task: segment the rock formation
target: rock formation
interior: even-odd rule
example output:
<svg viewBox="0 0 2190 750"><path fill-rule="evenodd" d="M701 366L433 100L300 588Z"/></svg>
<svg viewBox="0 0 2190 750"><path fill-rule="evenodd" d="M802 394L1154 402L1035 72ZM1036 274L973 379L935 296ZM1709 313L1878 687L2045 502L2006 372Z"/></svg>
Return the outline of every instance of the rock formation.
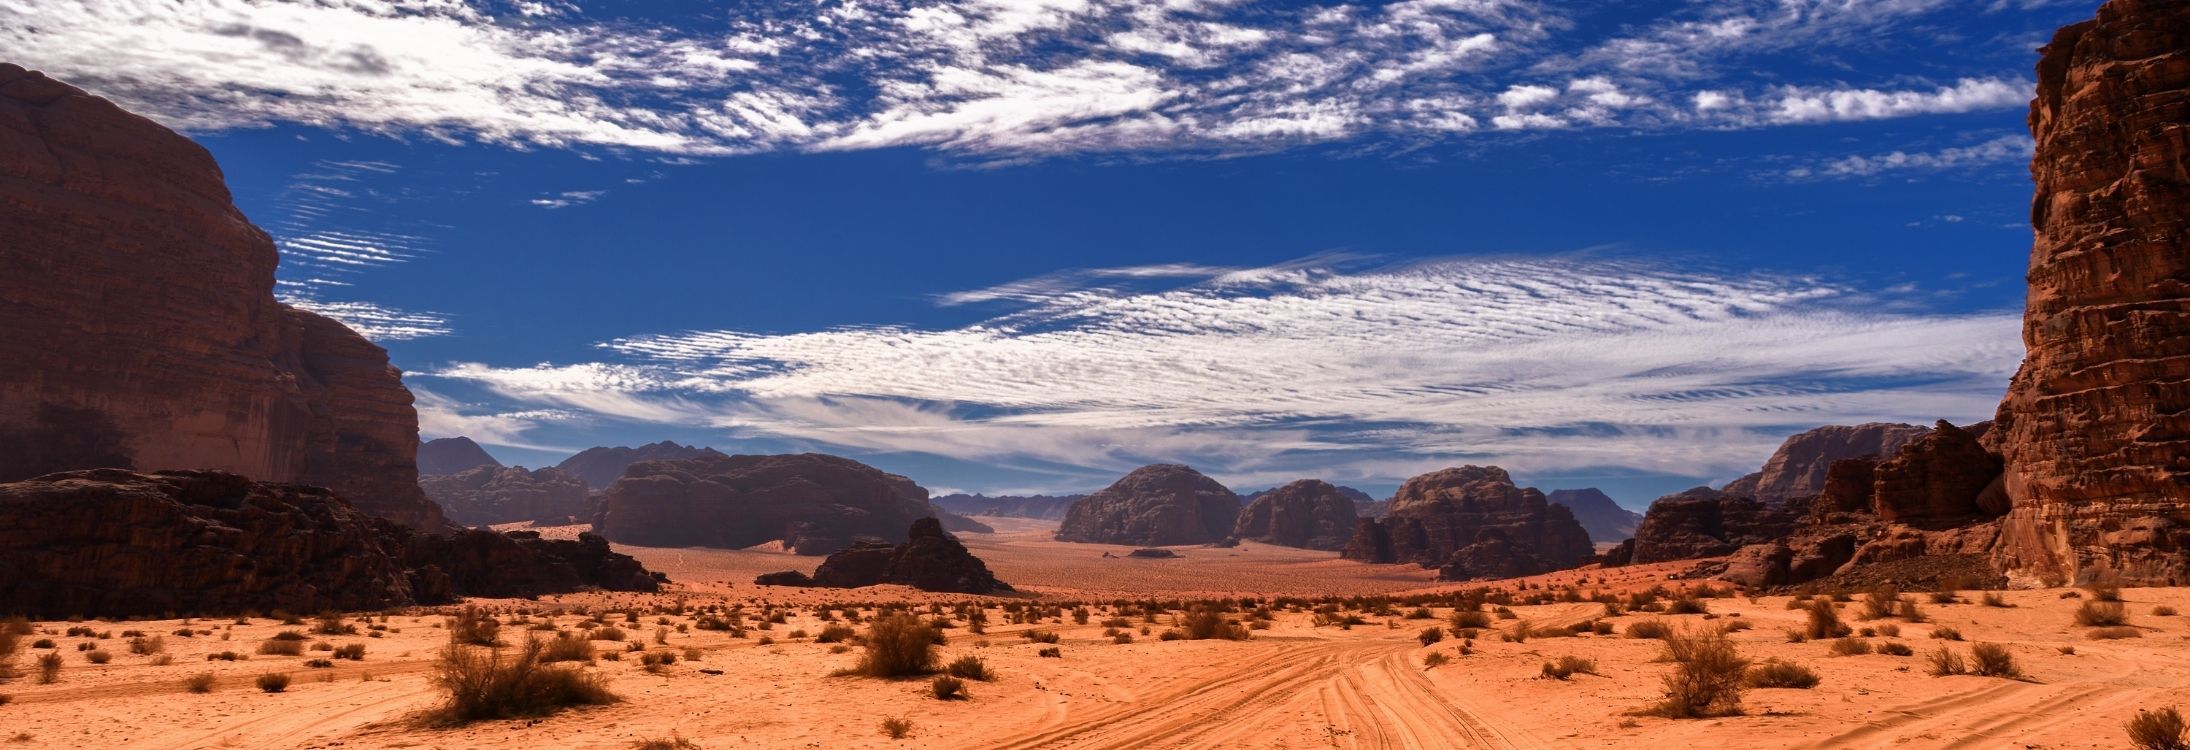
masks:
<svg viewBox="0 0 2190 750"><path fill-rule="evenodd" d="M1808 510L1806 502L1770 505L1752 498L1732 495L1703 486L1655 500L1637 528L1633 539L1607 561L1640 564L1726 555L1744 546L1775 541L1792 533Z"/></svg>
<svg viewBox="0 0 2190 750"><path fill-rule="evenodd" d="M2057 584L2110 576L2132 584L2179 585L2190 582L2190 139L2190 5L2167 0L2111 0L2098 8L2097 19L2062 28L2042 52L2029 122L2037 146L2031 169L2036 186L2031 215L2035 226L2023 338L2029 352L1995 420L2005 464L2004 490L2012 502L1993 560L2019 584Z"/></svg>
<svg viewBox="0 0 2190 750"><path fill-rule="evenodd" d="M637 447L594 447L580 452L564 460L554 468L582 479L591 488L599 489L609 487L622 477L629 466L639 461L662 460L674 460L723 455L711 448L685 446L667 440Z"/></svg>
<svg viewBox="0 0 2190 750"><path fill-rule="evenodd" d="M477 526L519 522L566 523L586 512L588 501L587 487L583 481L556 468L529 470L522 467L503 467L482 465L456 474L442 475L421 475L420 484L430 499L439 504L449 519L462 525Z"/></svg>
<svg viewBox="0 0 2190 750"><path fill-rule="evenodd" d="M1997 516L2006 511L2005 496L2001 488L2002 460L1986 450L1974 435L1943 420L1932 431L1907 444L1896 456L1876 463L1873 473L1872 511L1886 522L1960 522L1979 516Z"/></svg>
<svg viewBox="0 0 2190 750"><path fill-rule="evenodd" d="M915 520L933 515L924 490L905 477L886 473L851 459L819 454L725 456L717 454L678 460L653 460L632 464L607 492L597 528L601 534L618 543L650 546L740 548L779 541L796 554L827 554L845 548L861 535L899 541Z"/></svg>
<svg viewBox="0 0 2190 750"><path fill-rule="evenodd" d="M933 497L930 503L940 510L967 516L991 516L1061 521L1072 504L1086 495L1045 496L986 496L978 494L953 494Z"/></svg>
<svg viewBox="0 0 2190 750"><path fill-rule="evenodd" d="M914 522L907 533L907 543L893 545L877 539L863 539L830 555L810 577L796 571L762 574L755 582L764 585L813 586L836 588L854 588L883 584L905 585L931 592L988 594L1012 591L1011 587L995 578L980 559L970 553L959 541L948 534L936 518L923 518Z"/></svg>
<svg viewBox="0 0 2190 750"><path fill-rule="evenodd" d="M604 542L539 542L479 531L434 535L368 515L321 487L260 482L222 472L172 471L142 474L116 468L59 473L0 485L0 572L0 611L45 618L164 616L280 610L299 612L374 610L417 603L444 603L459 595L522 596L595 587L654 591L659 580L628 557L610 552Z"/></svg>
<svg viewBox="0 0 2190 750"><path fill-rule="evenodd" d="M460 436L427 441L420 445L417 454L417 466L420 476L456 474L477 467L485 466L498 468L504 466L469 438Z"/></svg>
<svg viewBox="0 0 2190 750"><path fill-rule="evenodd" d="M1408 479L1393 496L1390 513L1382 520L1361 519L1341 554L1342 558L1379 563L1411 563L1440 568L1442 578L1460 580L1528 575L1577 566L1593 553L1589 536L1567 508L1548 503L1540 490L1516 487L1507 472L1497 467L1466 466L1438 471Z"/></svg>
<svg viewBox="0 0 2190 750"><path fill-rule="evenodd" d="M1156 546L1203 544L1221 540L1231 533L1240 509L1238 496L1219 483L1183 465L1159 464L1138 468L1113 484L1072 504L1055 538L1061 541Z"/></svg>
<svg viewBox="0 0 2190 750"><path fill-rule="evenodd" d="M1567 507L1582 525L1593 542L1619 542L1632 537L1643 515L1620 506L1596 487L1575 490L1555 490L1547 495L1546 501Z"/></svg>
<svg viewBox="0 0 2190 750"><path fill-rule="evenodd" d="M445 522L415 484L416 420L411 398L383 350L334 320L278 303L273 294L277 249L234 207L220 171L206 149L148 120L20 66L0 64L0 238L0 363L0 464L0 482L83 468L218 469L264 480L326 486L371 514L420 527L440 528Z"/></svg>
<svg viewBox="0 0 2190 750"><path fill-rule="evenodd" d="M1826 472L1833 461L1866 456L1891 457L1903 445L1924 433L1926 428L1906 424L1869 423L1855 426L1828 426L1816 428L1787 438L1760 471L1729 482L1721 490L1729 495L1752 498L1770 504L1797 498L1815 497L1822 489Z"/></svg>
<svg viewBox="0 0 2190 750"><path fill-rule="evenodd" d="M1321 480L1303 479L1256 495L1239 514L1231 535L1243 541L1254 541L1283 546L1335 551L1343 548L1352 531L1356 518L1354 500L1339 488Z"/></svg>

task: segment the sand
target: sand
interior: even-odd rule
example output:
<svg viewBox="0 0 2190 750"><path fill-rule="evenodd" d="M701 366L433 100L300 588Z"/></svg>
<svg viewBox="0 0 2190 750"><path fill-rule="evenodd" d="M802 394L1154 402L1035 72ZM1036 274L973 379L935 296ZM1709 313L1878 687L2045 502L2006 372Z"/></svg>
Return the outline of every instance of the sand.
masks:
<svg viewBox="0 0 2190 750"><path fill-rule="evenodd" d="M943 656L979 655L1000 677L970 684L971 700L939 702L924 682L830 676L859 656L791 634L821 629L811 605L826 601L965 601L890 587L845 592L761 588L745 582L755 573L817 562L773 552L629 549L681 582L659 596L591 594L538 602L486 601L491 610L544 612L565 630L585 619L574 608L764 601L805 603L787 622L737 638L720 631L667 632L665 649L698 653L656 675L629 658L582 667L604 675L623 702L537 718L431 729L417 718L439 701L429 677L447 634L438 611L393 613L380 636L313 636L332 645L365 643L366 658L316 670L303 663L325 652L208 662L205 655L230 650L246 654L286 626L270 618L81 623L109 637L63 635L72 623L35 623L66 663L55 684L36 684L33 648L15 661L21 676L0 684L0 745L31 748L630 748L639 740L681 736L701 748L1597 748L1670 747L2125 748L2122 725L2136 710L2190 702L2190 618L2151 614L2157 605L2190 611L2190 589L2126 589L2136 639L2090 640L2060 590L2006 592L2007 608L1982 606L1970 591L1959 604L1934 604L1915 594L1930 622L1859 621L1860 603L1842 610L1852 627L1895 624L1901 635L1868 640L1908 644L1916 656L1830 656L1826 642L1790 643L1785 632L1805 621L1784 596L1709 599L1706 615L1627 614L1605 620L1619 629L1648 618L1699 631L1737 618L1754 626L1731 635L1745 658L1797 661L1823 675L1816 689L1751 689L1743 715L1692 721L1629 715L1654 701L1672 665L1656 661L1661 642L1615 636L1538 637L1514 644L1486 631L1464 656L1457 638L1424 647L1416 637L1436 621L1373 613L1351 628L1316 626L1309 611L1286 611L1247 641L1158 641L1169 616L1124 646L1102 636L1101 607L1090 624L1007 625L1001 609L990 609L986 634L951 628ZM963 535L972 548L1025 593L987 604L1237 594L1272 596L1450 590L1418 569L1350 564L1327 554L1249 544L1237 550L1181 548L1175 560L1105 559L1125 548L1049 542L1039 527L1011 521L995 535ZM1928 676L1926 653L1943 645L1963 652L1979 640L2007 645L2029 679ZM1675 567L1572 571L1507 586L1582 581L1628 591L1661 582ZM1539 628L1588 621L1604 611L1594 602L1513 606L1515 616ZM1599 674L1558 681L1539 677L1543 661L1571 655L1595 660ZM166 666L128 650L126 630L164 634ZM648 612L627 636L650 645L659 616L689 627L692 617ZM1032 627L1058 635L1060 658L1046 658L1019 632ZM293 675L286 693L262 693L251 682L266 671ZM212 693L186 693L184 679L202 671L217 676ZM887 717L911 721L909 737L892 740L880 728ZM94 666L77 648L86 642L112 653L111 662ZM1960 631L1961 643L1928 637L1938 626ZM1423 660L1434 651L1451 661L1428 669Z"/></svg>

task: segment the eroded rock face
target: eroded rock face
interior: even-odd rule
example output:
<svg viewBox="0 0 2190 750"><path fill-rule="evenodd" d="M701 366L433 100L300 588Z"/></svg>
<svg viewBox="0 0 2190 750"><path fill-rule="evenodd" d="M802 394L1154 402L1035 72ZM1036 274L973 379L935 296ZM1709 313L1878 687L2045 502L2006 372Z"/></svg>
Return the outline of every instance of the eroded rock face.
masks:
<svg viewBox="0 0 2190 750"><path fill-rule="evenodd" d="M915 520L932 515L925 490L907 479L846 458L821 454L723 456L718 454L680 460L646 461L631 465L607 492L597 530L614 542L647 546L741 548L778 541L797 554L827 554L849 546L860 536L899 541Z"/></svg>
<svg viewBox="0 0 2190 750"><path fill-rule="evenodd" d="M504 465L486 452L476 443L467 437L458 436L427 441L420 445L417 454L417 465L420 476L451 474L457 474L477 467L486 466L499 468Z"/></svg>
<svg viewBox="0 0 2190 750"><path fill-rule="evenodd" d="M1632 537L1643 516L1620 506L1602 491L1595 488L1554 490L1547 495L1547 501L1567 507L1584 527L1593 542L1619 542Z"/></svg>
<svg viewBox="0 0 2190 750"><path fill-rule="evenodd" d="M1932 431L1910 442L1896 455L1875 465L1871 508L1883 521L1907 523L1965 521L1987 513L1980 505L1980 495L2000 480L2002 461L1985 450L1974 435L1943 420Z"/></svg>
<svg viewBox="0 0 2190 750"><path fill-rule="evenodd" d="M2038 146L2032 163L2034 240L2023 338L2029 352L1995 420L2005 464L2004 492L2012 501L1993 560L2019 585L2077 582L2107 575L2135 585L2182 585L2190 578L2190 346L2190 143L2184 137L2190 103L2190 5L2162 0L2112 0L2099 7L2097 19L2063 28L2043 50L2029 123Z"/></svg>
<svg viewBox="0 0 2190 750"><path fill-rule="evenodd" d="M1770 505L1754 499L1700 487L1655 500L1637 529L1625 562L1641 564L1726 555L1748 545L1772 542L1791 534L1809 508L1806 503Z"/></svg>
<svg viewBox="0 0 2190 750"><path fill-rule="evenodd" d="M764 575L755 582L767 585L807 585L838 588L854 588L882 584L906 585L930 592L988 594L1012 591L1011 587L996 579L982 561L946 532L936 518L922 518L909 527L906 543L894 545L875 539L863 539L829 556L809 579L801 583L795 571Z"/></svg>
<svg viewBox="0 0 2190 750"><path fill-rule="evenodd" d="M1154 546L1204 544L1224 539L1234 527L1240 508L1238 496L1217 482L1183 465L1159 464L1137 469L1106 488L1072 504L1055 538L1062 541Z"/></svg>
<svg viewBox="0 0 2190 750"><path fill-rule="evenodd" d="M1756 499L1768 504L1816 496L1822 491L1828 468L1835 461L1866 456L1891 457L1905 444L1926 432L1926 428L1908 424L1868 423L1861 425L1819 427L1790 437L1774 453L1759 472L1732 481L1721 489L1725 494Z"/></svg>
<svg viewBox="0 0 2190 750"><path fill-rule="evenodd" d="M452 601L455 596L528 596L594 587L652 591L659 581L630 558L610 551L602 539L552 543L477 531L434 535L366 514L324 488L263 482L223 472L171 471L142 474L115 468L60 473L0 486L0 572L0 611L48 618L154 616L281 610L294 612L355 611Z"/></svg>
<svg viewBox="0 0 2190 750"><path fill-rule="evenodd" d="M1232 534L1239 539L1283 546L1333 551L1342 549L1353 530L1356 518L1354 500L1339 488L1321 480L1304 479L1258 494L1239 514Z"/></svg>
<svg viewBox="0 0 2190 750"><path fill-rule="evenodd" d="M1523 570L1511 575L1529 575L1578 566L1593 550L1587 534L1568 508L1548 503L1540 490L1516 487L1503 468L1468 466L1442 470L1411 478L1395 493L1389 514L1382 520L1361 519L1343 551L1342 558L1381 563L1412 563L1435 568L1464 580Z"/></svg>
<svg viewBox="0 0 2190 750"><path fill-rule="evenodd" d="M976 494L951 494L932 498L931 502L937 509L958 514L1008 517L1058 521L1063 519L1070 506L1086 495L1045 496L987 496Z"/></svg>
<svg viewBox="0 0 2190 750"><path fill-rule="evenodd" d="M710 448L686 446L667 440L634 448L628 447L595 447L579 452L561 462L554 468L577 477L586 482L588 487L597 489L609 487L621 478L630 465L641 461L690 459L705 456L719 456L724 455Z"/></svg>
<svg viewBox="0 0 2190 750"><path fill-rule="evenodd" d="M560 523L584 514L588 504L587 487L582 480L554 468L531 470L520 467L505 468L482 465L456 474L446 475L421 475L420 484L430 499L440 504L450 521L469 526L477 526L520 522Z"/></svg>
<svg viewBox="0 0 2190 750"><path fill-rule="evenodd" d="M382 349L333 320L278 303L272 295L277 248L234 207L219 169L202 146L113 104L14 65L0 64L0 238L0 363L0 447L0 482L84 468L217 469L264 480L325 486L373 515L424 528L442 528L444 520L415 484L416 420L411 398Z"/></svg>

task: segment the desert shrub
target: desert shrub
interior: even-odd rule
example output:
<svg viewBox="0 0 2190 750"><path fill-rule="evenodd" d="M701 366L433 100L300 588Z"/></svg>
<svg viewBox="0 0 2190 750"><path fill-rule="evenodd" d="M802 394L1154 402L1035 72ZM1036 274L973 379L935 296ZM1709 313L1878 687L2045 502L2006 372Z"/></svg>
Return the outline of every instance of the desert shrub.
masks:
<svg viewBox="0 0 2190 750"><path fill-rule="evenodd" d="M1880 624L1875 630L1877 635L1888 637L1899 637L1901 630L1898 625L1891 623Z"/></svg>
<svg viewBox="0 0 2190 750"><path fill-rule="evenodd" d="M1913 649L1906 644L1895 642L1889 642L1878 645L1877 650L1881 654L1904 657L1913 655Z"/></svg>
<svg viewBox="0 0 2190 750"><path fill-rule="evenodd" d="M1929 654L1929 673L1934 676L1947 676L1968 674L1969 670L1966 660L1957 653L1943 647Z"/></svg>
<svg viewBox="0 0 2190 750"><path fill-rule="evenodd" d="M1132 643L1134 639L1130 632L1121 631L1112 636L1113 643L1117 645L1127 645Z"/></svg>
<svg viewBox="0 0 2190 750"><path fill-rule="evenodd" d="M334 665L333 661L328 659L312 659L304 662L304 666L308 668L321 669L332 668Z"/></svg>
<svg viewBox="0 0 2190 750"><path fill-rule="evenodd" d="M510 658L505 659L502 647L476 648L452 640L435 661L432 683L442 692L442 704L430 717L442 724L457 724L480 720L548 715L563 708L582 705L606 705L620 699L609 691L602 677L582 670L549 666L542 660L546 647L545 641L530 639Z"/></svg>
<svg viewBox="0 0 2190 750"><path fill-rule="evenodd" d="M816 643L835 643L848 640L856 636L856 632L851 626L840 624L830 624L822 628L818 635L814 639Z"/></svg>
<svg viewBox="0 0 2190 750"><path fill-rule="evenodd" d="M1443 640L1445 634L1441 628L1436 627L1433 627L1422 630L1418 635L1418 641L1424 646L1429 646L1437 643Z"/></svg>
<svg viewBox="0 0 2190 750"><path fill-rule="evenodd" d="M1963 640L1963 636L1957 629L1950 627L1938 627L1929 632L1929 637L1934 639L1954 641L1959 641Z"/></svg>
<svg viewBox="0 0 2190 750"><path fill-rule="evenodd" d="M506 645L499 638L500 623L476 606L468 605L447 621L447 629L452 639L461 644L494 647Z"/></svg>
<svg viewBox="0 0 2190 750"><path fill-rule="evenodd" d="M1995 643L1977 643L1972 646L1971 651L1973 666L1972 672L1980 676L2014 678L2020 678L2024 676L2009 650L2005 647Z"/></svg>
<svg viewBox="0 0 2190 750"><path fill-rule="evenodd" d="M1863 619L1878 619L1896 616L1901 601L1898 591L1889 585L1872 591L1865 595Z"/></svg>
<svg viewBox="0 0 2190 750"><path fill-rule="evenodd" d="M1425 655L1423 661L1424 667L1432 669L1443 665L1449 663L1450 659L1447 655L1441 652L1432 652Z"/></svg>
<svg viewBox="0 0 2190 750"><path fill-rule="evenodd" d="M1490 627L1491 619L1488 614L1479 610L1462 609L1454 612L1447 621L1456 636L1460 630L1479 629Z"/></svg>
<svg viewBox="0 0 2190 750"><path fill-rule="evenodd" d="M151 656L165 651L164 637L156 636L141 636L133 637L129 642L129 649L132 654Z"/></svg>
<svg viewBox="0 0 2190 750"><path fill-rule="evenodd" d="M884 720L881 725L885 736L895 739L902 739L908 735L912 727L911 721L900 718L890 718Z"/></svg>
<svg viewBox="0 0 2190 750"><path fill-rule="evenodd" d="M1668 718L1696 718L1737 714L1740 710L1741 694L1748 661L1739 656L1733 644L1720 633L1676 635L1668 641L1668 651L1678 662L1677 668L1664 678L1664 699L1646 712Z"/></svg>
<svg viewBox="0 0 2190 750"><path fill-rule="evenodd" d="M2094 628L2086 633L2087 638L2095 640L2109 640L2131 638L2138 638L2143 636L2143 632L2136 627L2123 626L2119 627L2112 627Z"/></svg>
<svg viewBox="0 0 2190 750"><path fill-rule="evenodd" d="M2095 581L2084 586L2091 599L2100 602L2121 602L2121 590L2119 585L2109 581Z"/></svg>
<svg viewBox="0 0 2190 750"><path fill-rule="evenodd" d="M1851 630L1839 620L1838 611L1830 599L1820 598L1813 601L1809 607L1807 624L1803 633L1806 638L1813 640L1843 637Z"/></svg>
<svg viewBox="0 0 2190 750"><path fill-rule="evenodd" d="M1985 607L2006 608L2014 606L2008 602L1999 593L1993 592L1986 592L1981 596L1980 603Z"/></svg>
<svg viewBox="0 0 2190 750"><path fill-rule="evenodd" d="M1775 659L1768 659L1762 663L1749 667L1744 674L1744 683L1751 688L1778 688L1809 689L1819 684L1821 679L1815 671L1801 665Z"/></svg>
<svg viewBox="0 0 2190 750"><path fill-rule="evenodd" d="M257 648L257 653L263 655L296 656L303 654L305 643L299 640L287 640L276 637L261 642Z"/></svg>
<svg viewBox="0 0 2190 750"><path fill-rule="evenodd" d="M352 643L336 647L332 652L331 656L336 659L343 659L355 661L361 661L364 657L366 650L365 644L359 643Z"/></svg>
<svg viewBox="0 0 2190 750"><path fill-rule="evenodd" d="M1663 621L1654 619L1637 621L1628 625L1624 632L1624 637L1636 639L1665 639L1673 636L1673 630L1670 624Z"/></svg>
<svg viewBox="0 0 2190 750"><path fill-rule="evenodd" d="M1704 614L1708 612L1708 607L1699 599L1691 596L1676 599L1667 606L1666 612L1673 615Z"/></svg>
<svg viewBox="0 0 2190 750"><path fill-rule="evenodd" d="M965 684L963 680L946 674L936 676L930 680L930 689L933 696L939 700L961 700L969 697L965 691Z"/></svg>
<svg viewBox="0 0 2190 750"><path fill-rule="evenodd" d="M291 682L290 676L285 673L268 672L260 675L255 679L255 683L260 690L267 693L280 693L285 691Z"/></svg>
<svg viewBox="0 0 2190 750"><path fill-rule="evenodd" d="M2174 616L2178 614L2177 608L2165 605L2156 605L2150 612L2153 616L2167 617Z"/></svg>
<svg viewBox="0 0 2190 750"><path fill-rule="evenodd" d="M1595 661L1589 659L1575 656L1567 655L1556 660L1543 663L1541 673L1542 677L1559 680L1567 680L1574 674L1597 674Z"/></svg>
<svg viewBox="0 0 2190 750"><path fill-rule="evenodd" d="M320 615L316 620L312 632L323 635L351 635L357 632L357 626L344 622L339 614L329 613Z"/></svg>
<svg viewBox="0 0 2190 750"><path fill-rule="evenodd" d="M993 679L994 675L988 668L984 660L976 656L966 655L953 660L945 669L950 676L979 681L988 681Z"/></svg>
<svg viewBox="0 0 2190 750"><path fill-rule="evenodd" d="M2076 624L2089 627L2106 627L2127 625L2126 606L2120 601L2093 601L2087 600L2082 603L2073 615Z"/></svg>
<svg viewBox="0 0 2190 750"><path fill-rule="evenodd" d="M1061 649L1057 647L1047 647L1041 649L1037 652L1037 656L1043 658L1061 658Z"/></svg>
<svg viewBox="0 0 2190 750"><path fill-rule="evenodd" d="M38 674L37 683L42 684L49 684L56 683L63 664L62 657L56 652L49 652L37 658Z"/></svg>
<svg viewBox="0 0 2190 750"><path fill-rule="evenodd" d="M1059 642L1060 636L1052 632L1032 629L1022 632L1022 636L1026 641L1041 643L1054 644Z"/></svg>
<svg viewBox="0 0 2190 750"><path fill-rule="evenodd" d="M2186 739L2186 722L2176 708L2168 707L2153 711L2141 710L2125 724L2131 747L2141 750L2190 750L2190 739Z"/></svg>
<svg viewBox="0 0 2190 750"><path fill-rule="evenodd" d="M541 658L543 662L562 662L567 661L590 662L596 657L592 640L580 634L564 633L553 639L546 639Z"/></svg>
<svg viewBox="0 0 2190 750"><path fill-rule="evenodd" d="M1250 637L1249 630L1225 617L1222 613L1210 608L1198 608L1185 617L1181 626L1188 640L1208 640L1212 639L1235 640L1246 640Z"/></svg>
<svg viewBox="0 0 2190 750"><path fill-rule="evenodd" d="M1956 604L1960 601L1954 591L1937 591L1929 594L1929 599L1933 604L1946 605Z"/></svg>
<svg viewBox="0 0 2190 750"><path fill-rule="evenodd" d="M674 735L669 738L644 739L636 741L630 746L632 750L701 750L700 746L683 737Z"/></svg>
<svg viewBox="0 0 2190 750"><path fill-rule="evenodd" d="M85 657L91 664L102 665L109 663L112 658L112 654L102 649L96 649L86 653Z"/></svg>
<svg viewBox="0 0 2190 750"><path fill-rule="evenodd" d="M594 628L589 634L590 640L599 640L619 642L626 640L627 634L622 629L612 626Z"/></svg>
<svg viewBox="0 0 2190 750"><path fill-rule="evenodd" d="M1848 637L1833 640L1829 648L1829 653L1834 656L1868 655L1873 652L1872 644L1868 641L1860 638Z"/></svg>
<svg viewBox="0 0 2190 750"><path fill-rule="evenodd" d="M201 672L184 679L184 685L187 691L191 693L201 694L211 692L216 682L216 676L210 672Z"/></svg>
<svg viewBox="0 0 2190 750"><path fill-rule="evenodd" d="M895 613L877 618L871 623L866 637L865 652L856 669L857 673L872 677L893 678L928 674L935 671L935 632L917 617L900 613Z"/></svg>

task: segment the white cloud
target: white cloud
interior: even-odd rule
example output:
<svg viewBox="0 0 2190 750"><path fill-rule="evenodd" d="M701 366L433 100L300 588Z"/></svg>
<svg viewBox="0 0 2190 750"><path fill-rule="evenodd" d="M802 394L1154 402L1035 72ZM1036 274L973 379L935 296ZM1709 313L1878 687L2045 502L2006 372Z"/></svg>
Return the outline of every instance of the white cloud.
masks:
<svg viewBox="0 0 2190 750"><path fill-rule="evenodd" d="M2036 145L2030 136L2017 134L2001 136L1969 146L1950 147L1933 151L1909 151L1899 150L1873 155L1855 155L1832 160L1816 167L1802 167L1790 171L1790 176L1797 178L1846 178L1865 177L1892 172L1930 172L2028 161Z"/></svg>
<svg viewBox="0 0 2190 750"><path fill-rule="evenodd" d="M311 297L283 294L280 300L290 305L322 315L340 322L370 339L377 341L396 341L451 334L448 318L440 313L402 310L370 302L356 301L325 301Z"/></svg>
<svg viewBox="0 0 2190 750"><path fill-rule="evenodd" d="M531 199L529 203L535 206L551 210L590 203L605 195L607 191L603 190L593 190L589 191L566 191Z"/></svg>
<svg viewBox="0 0 2190 750"><path fill-rule="evenodd" d="M1172 277L1169 287L1078 286L1074 280L1132 278L1160 284L1155 274L1078 272L1046 277L985 298L1014 302L1018 310L960 329L856 328L778 335L720 331L630 337L605 344L617 362L508 368L466 363L430 375L478 384L516 402L623 419L712 427L873 451L916 451L983 461L1031 460L1111 467L1152 460L1186 460L1239 476L1327 469L1332 476L1392 480L1424 466L1466 458L1532 471L1599 466L1718 476L1754 465L1789 426L1873 420L1974 419L1988 415L2020 355L2019 314L1928 314L1846 285L1801 277L1708 275L1642 264L1524 261L1452 261L1366 269L1325 262Z"/></svg>
<svg viewBox="0 0 2190 750"><path fill-rule="evenodd" d="M1952 85L1926 90L1826 89L1787 87L1779 92L1771 111L1765 115L1769 121L1784 123L1800 123L1881 119L1930 114L1945 114L2028 106L2035 85L2023 79L1965 78Z"/></svg>

